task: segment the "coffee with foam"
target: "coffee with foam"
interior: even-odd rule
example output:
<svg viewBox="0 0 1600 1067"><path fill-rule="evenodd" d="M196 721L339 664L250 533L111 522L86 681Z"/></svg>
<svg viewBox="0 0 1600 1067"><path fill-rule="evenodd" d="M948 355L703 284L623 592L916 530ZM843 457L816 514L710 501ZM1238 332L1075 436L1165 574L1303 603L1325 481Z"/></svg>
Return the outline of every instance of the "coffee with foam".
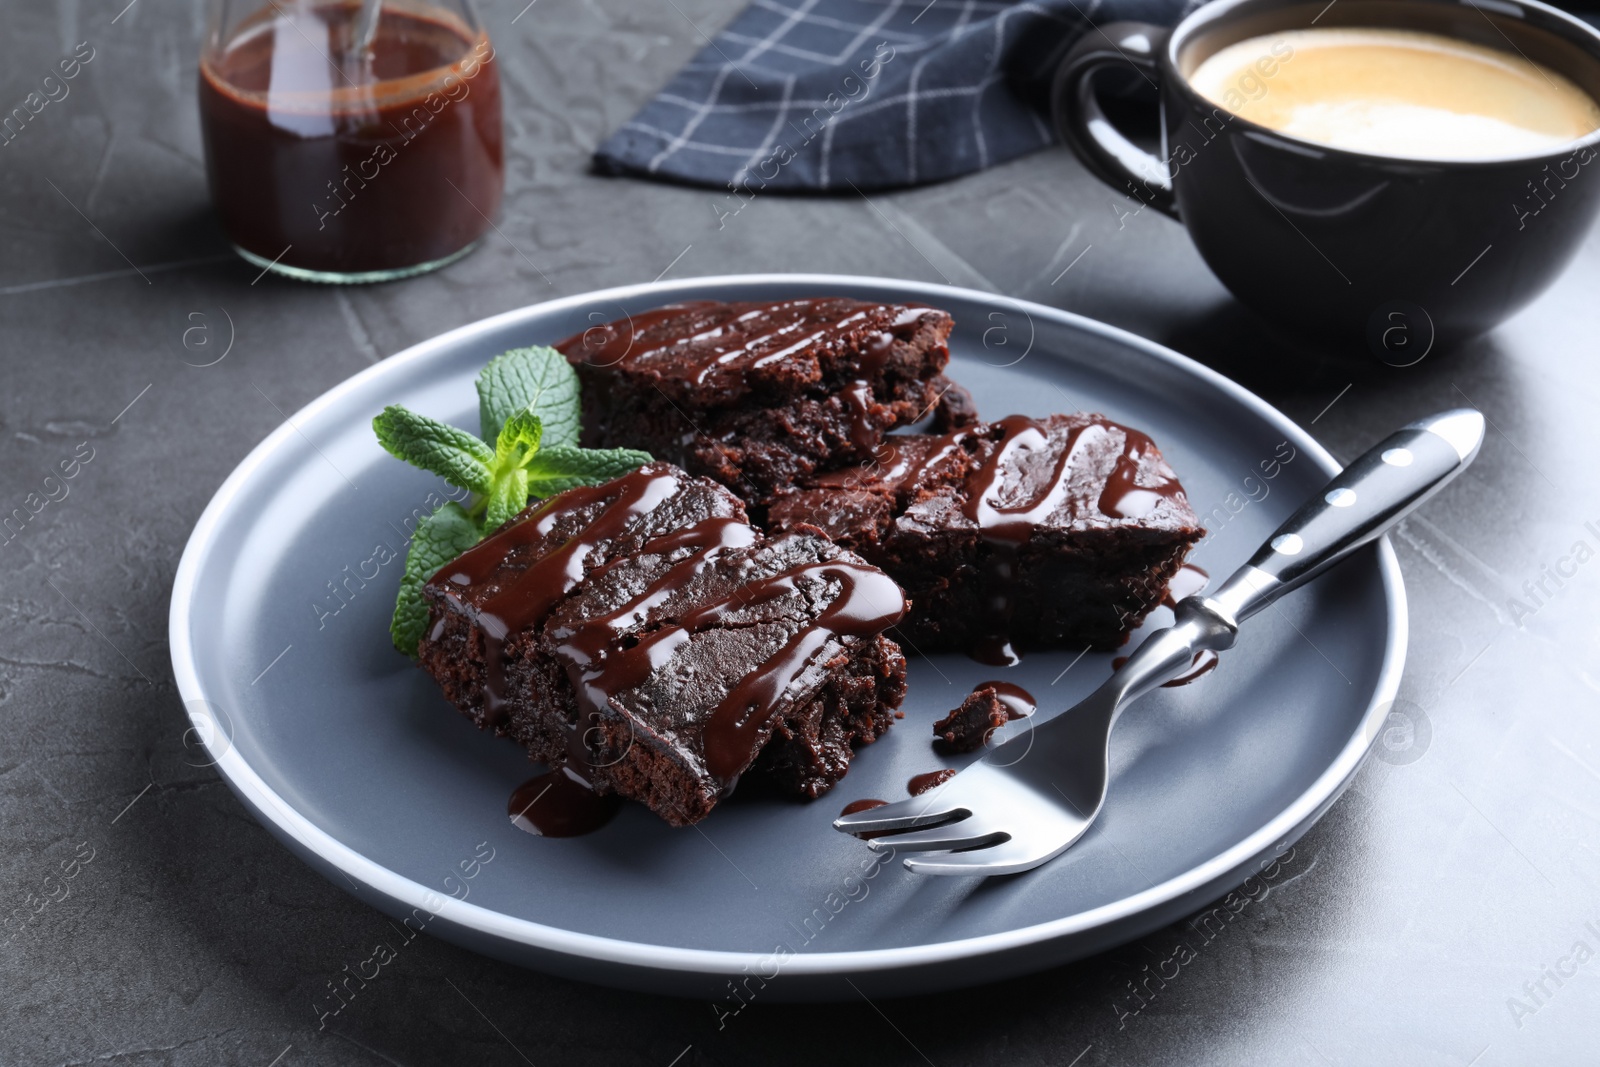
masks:
<svg viewBox="0 0 1600 1067"><path fill-rule="evenodd" d="M1600 129L1600 105L1569 79L1523 57L1440 35L1393 29L1332 27L1276 33L1236 42L1207 58L1189 75L1189 83L1205 98L1248 120L1292 136L1338 148L1392 157L1437 160L1495 159L1550 151Z"/></svg>

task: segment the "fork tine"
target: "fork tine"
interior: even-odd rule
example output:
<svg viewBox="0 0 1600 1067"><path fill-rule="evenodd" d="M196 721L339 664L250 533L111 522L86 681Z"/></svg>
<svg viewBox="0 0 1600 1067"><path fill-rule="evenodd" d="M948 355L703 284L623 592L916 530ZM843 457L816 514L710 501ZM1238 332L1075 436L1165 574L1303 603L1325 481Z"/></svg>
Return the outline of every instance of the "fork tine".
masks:
<svg viewBox="0 0 1600 1067"><path fill-rule="evenodd" d="M997 844L1010 839L1007 833L980 826L977 820L968 818L943 824L931 829L898 834L890 834L867 842L868 847L876 851L937 851Z"/></svg>
<svg viewBox="0 0 1600 1067"><path fill-rule="evenodd" d="M1017 840L1008 840L968 851L909 857L902 861L907 870L920 874L985 876L1020 873L1037 867L1065 851L1066 845L1053 850L1041 850Z"/></svg>
<svg viewBox="0 0 1600 1067"><path fill-rule="evenodd" d="M867 832L902 830L948 821L953 818L970 814L965 808L948 804L940 805L937 789L929 794L838 817L833 823L834 828L844 833L855 834Z"/></svg>

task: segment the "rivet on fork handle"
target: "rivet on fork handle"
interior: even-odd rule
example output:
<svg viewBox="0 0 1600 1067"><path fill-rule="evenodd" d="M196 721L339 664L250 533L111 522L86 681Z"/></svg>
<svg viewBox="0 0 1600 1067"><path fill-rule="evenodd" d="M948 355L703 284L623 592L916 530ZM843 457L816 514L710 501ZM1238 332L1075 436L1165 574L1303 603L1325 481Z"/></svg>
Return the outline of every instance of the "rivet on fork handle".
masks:
<svg viewBox="0 0 1600 1067"><path fill-rule="evenodd" d="M1204 600L1208 608L1235 626L1380 536L1455 477L1473 460L1482 444L1485 426L1482 414L1472 409L1456 409L1411 423L1361 455L1283 523L1246 564Z"/></svg>

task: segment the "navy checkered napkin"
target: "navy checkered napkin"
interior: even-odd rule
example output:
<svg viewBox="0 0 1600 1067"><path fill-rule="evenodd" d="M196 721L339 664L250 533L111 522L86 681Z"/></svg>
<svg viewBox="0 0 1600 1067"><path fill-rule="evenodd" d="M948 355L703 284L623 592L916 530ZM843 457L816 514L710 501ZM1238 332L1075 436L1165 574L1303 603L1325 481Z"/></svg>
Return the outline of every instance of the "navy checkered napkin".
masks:
<svg viewBox="0 0 1600 1067"><path fill-rule="evenodd" d="M1203 0L931 0L755 0L630 121L599 146L594 159L601 172L634 174L705 185L801 190L897 187L952 178L1040 149L1055 140L1047 115L1049 82L1069 46L1091 26L1126 19L1172 24Z"/></svg>

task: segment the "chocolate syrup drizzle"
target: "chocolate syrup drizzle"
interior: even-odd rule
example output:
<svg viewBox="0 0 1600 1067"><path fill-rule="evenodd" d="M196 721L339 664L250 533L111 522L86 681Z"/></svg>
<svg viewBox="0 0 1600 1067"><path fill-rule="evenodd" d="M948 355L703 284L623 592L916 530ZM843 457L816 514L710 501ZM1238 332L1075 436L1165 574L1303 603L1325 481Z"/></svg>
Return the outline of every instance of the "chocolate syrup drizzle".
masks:
<svg viewBox="0 0 1600 1067"><path fill-rule="evenodd" d="M575 488L553 498L526 520L496 534L457 559L445 581L464 588L484 585L510 555L547 536L560 519L615 494L615 499L578 534L534 562L477 606L462 602L471 611L485 638L486 682L483 697L483 723L494 728L504 724L507 714L503 655L506 638L541 619L584 578L588 560L598 548L623 534L635 518L647 513L682 488L680 472L660 467L649 473L643 468L602 486Z"/></svg>
<svg viewBox="0 0 1600 1067"><path fill-rule="evenodd" d="M641 684L695 634L721 623L728 615L774 600L816 581L838 586L832 600L809 624L799 628L779 651L739 681L710 714L702 732L706 768L729 791L766 739L772 712L820 651L838 638L868 639L900 620L907 609L902 591L887 576L863 563L841 560L810 563L745 583L721 600L695 607L624 648L623 635L692 581L720 554L753 545L760 535L742 520L724 515L651 538L635 555L669 555L688 550L631 601L570 631L556 632L557 649L578 694L579 720L568 728L566 765L523 785L514 796L510 812L548 836L563 836L574 825L601 826L609 815L579 811L601 800L591 787L594 755L604 711L614 697ZM675 469L651 465L603 486L572 489L548 502L523 522L504 530L457 559L444 579L484 634L485 679L482 722L489 727L503 726L507 712L505 643L509 636L535 626L589 573L588 562L600 547L624 535L632 523L681 489L684 475ZM547 536L561 519L611 498L580 532L539 558L475 605L465 597L469 589L486 586L508 558ZM535 791L548 787L549 795L529 808Z"/></svg>
<svg viewBox="0 0 1600 1067"><path fill-rule="evenodd" d="M850 433L851 443L859 452L871 454L881 430L872 413L874 398L870 382L863 380L856 380L843 393L851 414Z"/></svg>
<svg viewBox="0 0 1600 1067"><path fill-rule="evenodd" d="M858 345L861 366L873 375L881 371L891 354L896 341L909 340L928 308L918 305L902 306L887 323L879 313L885 306L841 298L814 298L762 303L684 302L633 315L570 337L554 346L564 354L595 366L633 368L664 359L683 359L689 368L686 376L701 386L713 382L725 385L740 381L748 371L757 370L812 348L848 344Z"/></svg>
<svg viewBox="0 0 1600 1067"><path fill-rule="evenodd" d="M895 435L886 436L872 449L870 462L823 473L814 478L814 484L820 487L837 487L850 488L866 483L882 484L897 495L918 485L922 478L973 436L968 430L959 430L941 435L917 435L908 440L938 442L934 447L907 448L908 439L897 440Z"/></svg>
<svg viewBox="0 0 1600 1067"><path fill-rule="evenodd" d="M1047 480L1039 482L1032 495L1023 498L1020 503L1002 505L998 500L1008 468L1020 468L1020 455L1030 451L1043 451L1049 448L1049 430L1041 423L1027 416L1011 415L995 424L1003 428L1003 435L993 450L969 477L964 512L977 526L984 539L995 545L1018 546L1028 541L1036 525L1062 505L1068 493L1067 474L1075 455L1077 442L1086 427L1072 427Z"/></svg>
<svg viewBox="0 0 1600 1067"><path fill-rule="evenodd" d="M1155 485L1140 486L1136 480L1146 457L1158 453L1154 442L1142 432L1127 427L1117 426L1124 434L1123 450L1101 493L1098 506L1103 513L1111 517L1141 519L1152 515L1163 501L1171 500L1181 493L1181 487L1173 473L1164 461L1154 465Z"/></svg>

